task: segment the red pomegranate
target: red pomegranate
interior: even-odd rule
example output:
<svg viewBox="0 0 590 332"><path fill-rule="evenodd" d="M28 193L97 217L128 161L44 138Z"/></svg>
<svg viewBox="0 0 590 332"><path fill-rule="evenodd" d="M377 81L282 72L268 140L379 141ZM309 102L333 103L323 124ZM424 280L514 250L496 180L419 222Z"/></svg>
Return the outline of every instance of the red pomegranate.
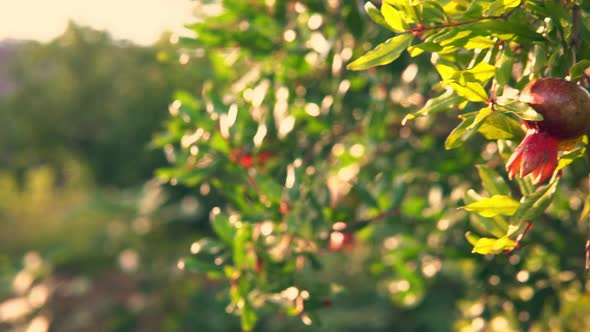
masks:
<svg viewBox="0 0 590 332"><path fill-rule="evenodd" d="M530 82L522 91L520 97L521 101L528 103L532 108L543 116L543 121L525 121L527 132L525 138L514 151L506 164L506 168L510 179L519 174L522 178L530 173L533 177L533 184L539 184L548 179L553 173L557 165L558 151L562 149L568 149L569 144L587 132L590 128L590 94L583 88L572 82L559 78L543 78Z"/></svg>

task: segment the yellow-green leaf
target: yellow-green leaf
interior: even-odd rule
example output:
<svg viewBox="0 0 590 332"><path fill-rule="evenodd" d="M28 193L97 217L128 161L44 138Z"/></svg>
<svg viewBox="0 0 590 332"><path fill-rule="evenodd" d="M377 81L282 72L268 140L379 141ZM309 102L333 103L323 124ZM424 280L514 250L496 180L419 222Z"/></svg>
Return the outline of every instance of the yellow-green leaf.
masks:
<svg viewBox="0 0 590 332"><path fill-rule="evenodd" d="M479 111L474 120L474 122L466 129L472 129L476 127L480 127L481 125L486 119L493 111L490 107L484 107Z"/></svg>
<svg viewBox="0 0 590 332"><path fill-rule="evenodd" d="M385 2L381 7L381 12L383 16L385 21L392 30L396 32L402 32L408 30L408 25L403 18L402 13L392 6Z"/></svg>
<svg viewBox="0 0 590 332"><path fill-rule="evenodd" d="M588 59L584 59L571 66L569 70L570 76L572 81L576 81L581 78L585 70L589 67L590 67L590 60Z"/></svg>
<svg viewBox="0 0 590 332"><path fill-rule="evenodd" d="M584 158L586 154L586 149L585 147L582 147L575 149L566 153L562 156L559 159L558 164L555 170L555 172L557 172L566 167L574 161L580 158Z"/></svg>
<svg viewBox="0 0 590 332"><path fill-rule="evenodd" d="M374 49L369 51L364 55L347 65L347 69L352 70L364 70L373 67L388 64L397 59L406 48L411 45L413 37L411 34L403 34L389 39L381 44L377 45Z"/></svg>
<svg viewBox="0 0 590 332"><path fill-rule="evenodd" d="M489 198L483 198L482 200L466 205L464 209L471 212L475 212L485 217L493 217L498 215L502 215L509 216L514 215L520 206L519 202L506 195L494 195Z"/></svg>
<svg viewBox="0 0 590 332"><path fill-rule="evenodd" d="M449 89L439 96L434 98L429 99L427 103L419 110L413 113L406 115L402 121L402 125L405 125L408 121L417 117L434 114L446 111L451 109L457 106L460 102L464 100L463 98L459 96Z"/></svg>
<svg viewBox="0 0 590 332"><path fill-rule="evenodd" d="M520 202L520 205L513 218L512 224L517 224L523 221L532 221L543 213L548 208L552 201L559 179L558 177L553 179L553 181L529 195L523 197Z"/></svg>
<svg viewBox="0 0 590 332"><path fill-rule="evenodd" d="M515 241L507 237L503 237L498 239L488 238L480 238L475 244L472 252L485 255L490 254L496 254L500 253L504 251L513 249L515 245Z"/></svg>
<svg viewBox="0 0 590 332"><path fill-rule="evenodd" d="M469 38L467 42L464 44L463 48L468 49L485 49L493 47L496 45L496 41L488 37L482 36L476 36Z"/></svg>
<svg viewBox="0 0 590 332"><path fill-rule="evenodd" d="M445 142L445 149L449 150L456 148L460 146L468 139L473 135L476 128L468 129L474 122L476 116L475 114L471 114L464 117L462 121L448 136Z"/></svg>
<svg viewBox="0 0 590 332"><path fill-rule="evenodd" d="M509 10L518 6L521 4L521 0L497 0L493 3L487 8L484 11L485 16L496 16L504 14L509 11Z"/></svg>
<svg viewBox="0 0 590 332"><path fill-rule="evenodd" d="M501 85L508 84L512 75L513 61L513 57L504 52L500 58L496 63L495 70L495 77L497 82Z"/></svg>
<svg viewBox="0 0 590 332"><path fill-rule="evenodd" d="M465 98L470 101L475 102L485 102L489 99L487 93L483 87L480 82L467 82L460 84L457 82L449 82L449 86L453 88L457 94Z"/></svg>
<svg viewBox="0 0 590 332"><path fill-rule="evenodd" d="M479 127L478 132L482 134L487 140L508 139L517 141L523 139L524 133L519 122L510 117L498 112L494 112L487 117L485 122Z"/></svg>
<svg viewBox="0 0 590 332"><path fill-rule="evenodd" d="M472 68L464 71L466 73L473 75L473 79L482 83L487 81L495 75L495 71L496 67L488 63L484 62L480 62ZM464 75L465 79L472 76Z"/></svg>
<svg viewBox="0 0 590 332"><path fill-rule="evenodd" d="M503 216L498 215L494 217L490 218L484 217L476 213L472 213L470 216L471 223L473 227L477 230L482 233L488 233L498 238L504 236L509 227L509 223L505 220ZM477 194L474 190L470 189L465 194L464 198L465 204L470 204L478 201L482 199L481 195Z"/></svg>
<svg viewBox="0 0 590 332"><path fill-rule="evenodd" d="M387 23L380 10L372 3L371 2L367 2L364 7L365 11L372 21L379 25L384 27L388 29L392 29Z"/></svg>
<svg viewBox="0 0 590 332"><path fill-rule="evenodd" d="M537 112L525 103L515 100L505 100L498 98L496 106L496 110L506 113L512 113L524 120L533 121L539 121L543 120L543 116Z"/></svg>

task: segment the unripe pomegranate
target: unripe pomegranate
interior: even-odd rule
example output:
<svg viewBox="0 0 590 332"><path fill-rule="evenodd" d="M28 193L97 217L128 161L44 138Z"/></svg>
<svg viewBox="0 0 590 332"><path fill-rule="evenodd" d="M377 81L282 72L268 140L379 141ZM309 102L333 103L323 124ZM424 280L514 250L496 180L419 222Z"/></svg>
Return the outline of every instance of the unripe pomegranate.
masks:
<svg viewBox="0 0 590 332"><path fill-rule="evenodd" d="M510 180L518 173L521 177L532 174L534 184L542 183L552 175L557 164L557 157L559 149L566 149L567 143L578 138L590 130L590 94L583 88L570 81L558 78L543 78L530 82L522 91L520 97L521 101L528 103L532 108L543 116L543 121L525 121L527 132L525 137L508 160L506 167Z"/></svg>

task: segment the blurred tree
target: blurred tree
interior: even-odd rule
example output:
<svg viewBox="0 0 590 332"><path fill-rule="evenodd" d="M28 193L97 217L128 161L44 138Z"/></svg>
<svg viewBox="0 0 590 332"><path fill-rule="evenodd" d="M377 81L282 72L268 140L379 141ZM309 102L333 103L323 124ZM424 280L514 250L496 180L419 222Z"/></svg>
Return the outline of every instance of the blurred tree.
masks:
<svg viewBox="0 0 590 332"><path fill-rule="evenodd" d="M49 164L59 169L64 158L72 157L80 160L88 165L99 184L120 186L138 184L150 177L154 168L162 163L161 153L148 149L146 144L165 115L166 103L174 89L188 88L187 72L179 70L180 64L172 62L158 62L156 55L158 51L166 51L171 45L163 40L154 48L139 47L123 41L114 42L107 33L79 26L71 22L63 34L47 45L31 42L14 45L14 52L8 62L9 74L4 78L15 88L3 100L0 116L4 119L3 123L0 167L21 172L32 167Z"/></svg>

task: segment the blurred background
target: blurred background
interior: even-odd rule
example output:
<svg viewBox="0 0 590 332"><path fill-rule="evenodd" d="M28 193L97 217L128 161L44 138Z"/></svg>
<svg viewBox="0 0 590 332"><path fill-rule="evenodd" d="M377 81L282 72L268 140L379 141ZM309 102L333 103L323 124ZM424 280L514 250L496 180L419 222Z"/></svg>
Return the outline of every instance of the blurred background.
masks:
<svg viewBox="0 0 590 332"><path fill-rule="evenodd" d="M185 122L178 115L178 100L189 106L189 94L196 96L195 106L206 83L229 85L246 76L252 62L244 62L242 55L226 51L236 45L251 45L249 56L268 72L279 72L290 87L298 113L318 116L327 107L340 107L322 121L304 123L296 137L265 146L280 160L303 155L311 145L309 140L326 144L318 149L336 157L303 161L317 164L317 172L339 173L340 188L353 179L362 187L342 194L337 206L329 206L336 219L362 217L362 202L374 200L361 188L383 188L379 203L399 200L400 209L393 215L380 217L386 221L362 229L319 258L324 268L318 271L303 270L301 278L321 281L343 290L338 297L322 299L317 315L323 324L307 326L300 318L270 313L256 325L255 331L583 331L588 328L590 306L582 260L584 238L575 213L584 203L578 184L585 180L584 165L567 177L572 189L559 194L550 215L526 237L530 243L514 255L495 257L472 255L464 234L470 222L459 209L463 193L477 182L476 162L489 161L496 148L478 138L459 151L444 151L444 139L457 122L454 116L437 115L403 128L399 125L405 114L423 105L438 78L427 57L401 59L377 72L344 73L343 64L389 35L367 20L360 1L284 1L226 1L224 20L205 19L223 12L220 2L171 0L82 2L66 0L46 2L29 0L0 2L0 274L0 331L239 331L241 319L229 314L227 282L179 269L179 262L203 236L212 236L209 211L226 203L222 195L205 187L165 182L154 173L173 162L164 133L175 136ZM242 154L229 154L226 164L249 164ZM329 88L346 98L331 100L320 94ZM404 186L403 197L394 197L388 188ZM199 34L205 45L192 46L190 37ZM259 33L246 34L250 26L242 21L251 23ZM244 127L244 135L254 134L257 128ZM267 43L277 35L286 43ZM328 47L340 47L337 59ZM183 24L202 22L184 29ZM274 9L267 13L256 6Z"/></svg>

